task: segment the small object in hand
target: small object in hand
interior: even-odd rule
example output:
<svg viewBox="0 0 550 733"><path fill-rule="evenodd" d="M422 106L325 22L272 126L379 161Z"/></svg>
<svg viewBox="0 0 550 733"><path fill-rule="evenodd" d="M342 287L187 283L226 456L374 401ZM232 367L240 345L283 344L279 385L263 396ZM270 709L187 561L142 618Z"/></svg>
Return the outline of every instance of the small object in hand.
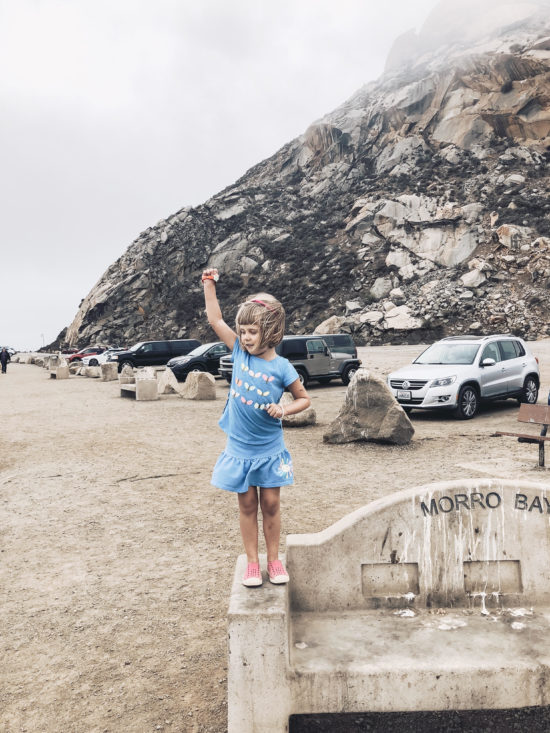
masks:
<svg viewBox="0 0 550 733"><path fill-rule="evenodd" d="M202 282L204 282L207 280L212 280L215 282L217 282L219 280L219 276L216 272L216 274L210 275L203 274L202 277Z"/></svg>

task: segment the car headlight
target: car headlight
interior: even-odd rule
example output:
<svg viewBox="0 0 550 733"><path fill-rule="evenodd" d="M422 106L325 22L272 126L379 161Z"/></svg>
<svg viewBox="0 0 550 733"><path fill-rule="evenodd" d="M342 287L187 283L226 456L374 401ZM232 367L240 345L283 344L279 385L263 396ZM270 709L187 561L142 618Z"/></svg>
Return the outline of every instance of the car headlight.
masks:
<svg viewBox="0 0 550 733"><path fill-rule="evenodd" d="M447 377L436 379L431 382L430 388L435 387L442 387L447 386L453 384L456 380L456 375Z"/></svg>

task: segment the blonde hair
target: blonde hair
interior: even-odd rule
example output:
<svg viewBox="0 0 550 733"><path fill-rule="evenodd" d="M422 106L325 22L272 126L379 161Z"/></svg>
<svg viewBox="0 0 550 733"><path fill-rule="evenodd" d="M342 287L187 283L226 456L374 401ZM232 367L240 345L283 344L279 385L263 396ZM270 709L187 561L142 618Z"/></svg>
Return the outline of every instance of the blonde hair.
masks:
<svg viewBox="0 0 550 733"><path fill-rule="evenodd" d="M260 330L260 348L273 348L281 342L284 336L285 320L285 312L281 303L268 293L259 293L252 296L240 306L236 316L236 330L240 340L240 326L247 325L257 325Z"/></svg>

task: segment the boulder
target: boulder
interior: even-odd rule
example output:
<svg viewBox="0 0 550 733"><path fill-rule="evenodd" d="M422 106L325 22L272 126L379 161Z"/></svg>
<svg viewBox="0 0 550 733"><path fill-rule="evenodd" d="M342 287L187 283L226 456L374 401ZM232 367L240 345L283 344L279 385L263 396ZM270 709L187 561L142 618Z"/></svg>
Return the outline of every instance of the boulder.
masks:
<svg viewBox="0 0 550 733"><path fill-rule="evenodd" d="M205 372L190 372L187 377L180 395L185 399L196 400L212 400L216 398L215 380L213 375Z"/></svg>
<svg viewBox="0 0 550 733"><path fill-rule="evenodd" d="M345 318L336 316L335 315L330 317L318 325L315 329L314 333L322 335L325 334L332 334L339 333Z"/></svg>
<svg viewBox="0 0 550 733"><path fill-rule="evenodd" d="M392 330L415 330L424 326L424 320L410 315L410 310L408 306L404 305L393 308L385 314L386 328Z"/></svg>
<svg viewBox="0 0 550 733"><path fill-rule="evenodd" d="M158 395L171 394L177 394L181 395L184 388L184 384L180 384L173 373L172 369L167 368L159 374L158 383Z"/></svg>
<svg viewBox="0 0 550 733"><path fill-rule="evenodd" d="M282 423L284 427L299 427L316 424L316 410L310 405L306 410L294 415L285 415L283 418ZM291 404L294 399L288 392L284 392L280 401L279 404L286 408L286 405Z"/></svg>
<svg viewBox="0 0 550 733"><path fill-rule="evenodd" d="M101 377L101 381L105 382L110 381L116 381L118 378L118 362L107 362L100 365Z"/></svg>
<svg viewBox="0 0 550 733"><path fill-rule="evenodd" d="M344 403L335 419L324 434L323 440L328 443L345 443L359 441L370 441L404 445L409 443L414 433L414 428L404 411L396 401L383 379L365 368L360 368L348 386Z"/></svg>
<svg viewBox="0 0 550 733"><path fill-rule="evenodd" d="M379 323L383 320L384 316L384 312L376 310L378 311L368 311L360 315L360 323L367 323L371 325L375 325Z"/></svg>
<svg viewBox="0 0 550 733"><path fill-rule="evenodd" d="M371 297L375 300L379 300L385 297L390 293L393 288L393 282L388 278L379 277L375 281L370 291Z"/></svg>
<svg viewBox="0 0 550 733"><path fill-rule="evenodd" d="M486 280L485 276L479 269L473 269L461 276L460 280L465 287L472 288L476 288L483 284Z"/></svg>

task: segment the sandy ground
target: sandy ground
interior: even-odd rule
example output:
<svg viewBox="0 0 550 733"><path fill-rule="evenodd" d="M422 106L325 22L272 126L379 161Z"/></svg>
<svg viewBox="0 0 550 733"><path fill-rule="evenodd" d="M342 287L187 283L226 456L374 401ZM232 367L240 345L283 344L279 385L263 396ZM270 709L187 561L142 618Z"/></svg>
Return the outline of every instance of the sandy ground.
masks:
<svg viewBox="0 0 550 733"><path fill-rule="evenodd" d="M118 384L77 377L56 383L42 367L10 364L6 375L0 375L2 426L0 458L1 602L0 729L7 732L114 732L181 731L192 733L220 733L226 729L226 613L235 559L241 551L236 498L209 485L211 469L224 444L224 435L216 424L227 394L227 383L217 380L217 401L191 402L169 395L154 403L120 399ZM318 416L318 426L285 431L296 470L296 485L282 490L283 538L288 533L317 532L356 508L390 492L440 480L494 476L549 482L550 475L537 467L537 448L505 438L490 438L495 429L516 430L517 402L510 401L491 406L471 421L461 422L443 414L413 413L414 440L405 448L362 443L331 447L322 443L322 433L343 402L345 388L336 382L327 386L312 385L309 391ZM361 348L363 363L383 375L411 360L423 349L419 346ZM545 402L550 384L550 344L548 340L531 344L541 361L542 387L539 401Z"/></svg>

